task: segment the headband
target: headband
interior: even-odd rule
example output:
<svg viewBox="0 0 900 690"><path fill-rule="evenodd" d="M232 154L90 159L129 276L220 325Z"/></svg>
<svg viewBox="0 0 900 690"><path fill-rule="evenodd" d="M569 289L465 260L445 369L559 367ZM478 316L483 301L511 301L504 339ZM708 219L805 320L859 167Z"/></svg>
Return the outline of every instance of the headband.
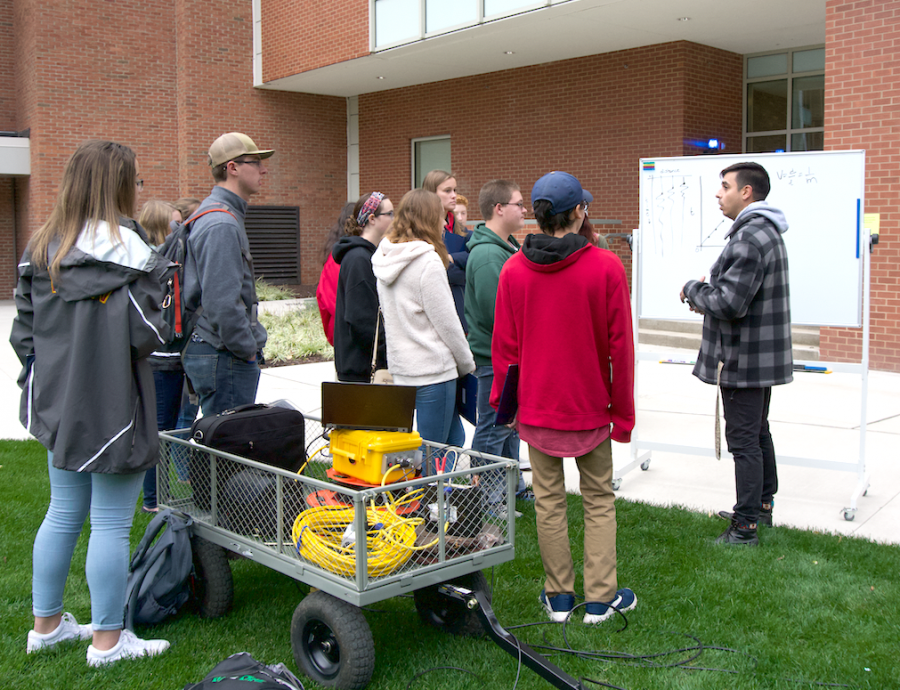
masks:
<svg viewBox="0 0 900 690"><path fill-rule="evenodd" d="M373 192L366 201L360 211L357 217L357 225L361 227L364 225L367 220L369 215L375 212L380 205L385 195L379 192Z"/></svg>

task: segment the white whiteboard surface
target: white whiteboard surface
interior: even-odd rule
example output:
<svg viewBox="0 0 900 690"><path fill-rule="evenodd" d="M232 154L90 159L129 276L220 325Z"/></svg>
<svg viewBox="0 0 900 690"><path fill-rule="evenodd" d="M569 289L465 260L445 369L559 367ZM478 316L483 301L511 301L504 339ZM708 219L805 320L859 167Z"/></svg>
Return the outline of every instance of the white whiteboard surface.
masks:
<svg viewBox="0 0 900 690"><path fill-rule="evenodd" d="M755 161L767 169L772 186L767 201L784 212L789 226L784 236L789 261L792 323L802 325L861 327L862 261L860 253L869 247L861 235L864 203L865 151L818 152L699 156L671 158L646 158L640 160L640 202L638 314L642 319L701 320L677 298L687 280L709 277L710 269L726 243L725 237L733 222L722 214L715 195L720 186L720 170L739 161Z"/></svg>

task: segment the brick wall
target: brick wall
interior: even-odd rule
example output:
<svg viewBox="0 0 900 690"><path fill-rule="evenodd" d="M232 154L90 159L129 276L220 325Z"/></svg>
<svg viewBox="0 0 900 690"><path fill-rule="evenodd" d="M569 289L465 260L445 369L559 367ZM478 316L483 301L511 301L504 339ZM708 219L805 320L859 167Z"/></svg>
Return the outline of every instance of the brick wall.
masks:
<svg viewBox="0 0 900 690"><path fill-rule="evenodd" d="M0 0L0 130L7 131L16 131L15 70L15 43L13 31L13 0Z"/></svg>
<svg viewBox="0 0 900 690"><path fill-rule="evenodd" d="M209 144L224 131L246 131L262 148L276 148L262 192L253 199L254 203L300 206L302 282L315 283L319 275L318 250L325 232L346 198L346 106L345 99L255 90L252 85L252 6L245 0L210 3L197 0L146 0L126 6L98 0L83 0L76 4L15 0L16 129L31 128L32 176L16 182L17 241L20 252L31 233L45 221L52 207L64 164L80 142L92 138L112 139L131 146L137 154L145 184L141 199L173 200L185 194L205 198L213 184L205 157ZM13 285L16 259L6 245L0 242L0 293Z"/></svg>
<svg viewBox="0 0 900 690"><path fill-rule="evenodd" d="M900 127L898 123L898 104L900 100L900 70L897 53L900 42L900 4L892 0L841 1L829 0L826 6L826 61L825 150L866 149L865 212L880 214L881 241L872 255L870 368L900 371L900 212L897 207L900 196ZM834 361L859 361L861 357L861 329L822 328L820 339L821 358Z"/></svg>
<svg viewBox="0 0 900 690"><path fill-rule="evenodd" d="M690 152L684 144L686 137L721 135L732 150L739 150L741 127L741 56L690 43L678 42L516 69L360 96L360 188L363 193L376 188L389 194L396 204L411 185L411 138L451 134L452 163L460 191L472 201L469 211L470 222L481 218L476 204L481 185L488 180L500 176L518 181L528 204L532 183L549 170L560 169L573 173L594 196L591 218L622 220L620 226L596 226L599 232L630 232L639 222L639 183L638 162L641 157L679 156ZM631 251L619 240L612 245L629 269ZM712 89L717 93L710 104L705 98Z"/></svg>
<svg viewBox="0 0 900 690"><path fill-rule="evenodd" d="M253 204L294 205L300 207L302 278L304 284L316 284L321 270L318 255L323 236L346 201L346 99L340 98L254 89L252 85L252 23L251 4L245 0L231 0L210 5L206 0L176 0L176 19L181 26L180 16L190 19L191 32L178 32L178 149L181 159L179 185L181 195L206 196L212 185L206 153L210 143L223 132L241 131L252 137L260 148L273 148L277 153L266 162L269 172L264 181L261 192L252 199ZM195 40L197 34L207 37L202 43Z"/></svg>
<svg viewBox="0 0 900 690"><path fill-rule="evenodd" d="M102 0L85 0L77 4L38 2L34 0L16 0L17 129L31 129L31 178L19 187L25 216L19 228L20 250L31 233L46 220L55 200L57 185L68 157L81 142L94 138L112 139L133 147L139 159L145 184L144 198L171 198L176 190L174 77L174 35L171 29L172 0L147 0L127 6L114 6ZM4 266L16 263L4 255L1 259Z"/></svg>
<svg viewBox="0 0 900 690"><path fill-rule="evenodd" d="M711 138L718 138L723 147L720 153L742 153L742 110L743 56L692 43L690 49L683 51L684 106L684 133L685 139L683 155L692 155L709 151L701 146L697 146L697 142L706 142Z"/></svg>
<svg viewBox="0 0 900 690"><path fill-rule="evenodd" d="M261 4L261 21L263 81L266 82L339 62L349 60L369 54L369 0L342 0L328 3L327 10L323 8L323 3L315 0L264 0Z"/></svg>

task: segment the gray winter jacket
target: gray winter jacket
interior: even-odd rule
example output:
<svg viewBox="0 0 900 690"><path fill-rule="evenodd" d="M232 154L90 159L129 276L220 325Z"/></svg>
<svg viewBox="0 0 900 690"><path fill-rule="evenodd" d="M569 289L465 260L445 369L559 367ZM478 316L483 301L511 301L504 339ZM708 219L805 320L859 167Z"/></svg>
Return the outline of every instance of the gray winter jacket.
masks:
<svg viewBox="0 0 900 690"><path fill-rule="evenodd" d="M244 226L247 203L234 193L216 185L208 197L202 202L196 214L215 206L227 208L231 213L209 213L197 220L190 230L184 276L185 305L193 311L202 306L203 310L193 332L218 350L227 350L240 359L247 361L253 359L266 343L267 332L257 319L257 300L252 259Z"/></svg>
<svg viewBox="0 0 900 690"><path fill-rule="evenodd" d="M63 259L58 278L52 281L46 268L35 270L27 249L19 266L19 279L15 297L17 310L10 341L24 367L18 382L23 389L19 420L53 455L54 467L67 470L130 475L156 465L158 452L155 391L147 356L169 337L161 308L172 265L148 246L134 229L133 221L120 221L121 244L113 243L106 223L99 225L93 238L86 231ZM57 244L50 246L50 259L56 254Z"/></svg>

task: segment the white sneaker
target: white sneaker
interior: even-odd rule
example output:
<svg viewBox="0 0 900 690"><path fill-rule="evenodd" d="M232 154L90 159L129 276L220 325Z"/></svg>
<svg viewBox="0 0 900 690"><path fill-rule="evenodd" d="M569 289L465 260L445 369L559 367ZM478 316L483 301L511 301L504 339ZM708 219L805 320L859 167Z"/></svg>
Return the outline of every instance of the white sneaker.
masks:
<svg viewBox="0 0 900 690"><path fill-rule="evenodd" d="M50 633L40 634L33 630L29 631L27 637L27 646L26 650L28 654L44 649L51 649L61 642L76 640L86 640L92 638L92 628L90 624L80 625L71 613L65 612L57 629Z"/></svg>
<svg viewBox="0 0 900 690"><path fill-rule="evenodd" d="M169 642L164 640L143 640L137 637L132 630L122 629L118 643L113 648L104 651L98 650L91 644L87 649L87 663L91 666L102 666L124 658L134 658L158 655L170 647Z"/></svg>

